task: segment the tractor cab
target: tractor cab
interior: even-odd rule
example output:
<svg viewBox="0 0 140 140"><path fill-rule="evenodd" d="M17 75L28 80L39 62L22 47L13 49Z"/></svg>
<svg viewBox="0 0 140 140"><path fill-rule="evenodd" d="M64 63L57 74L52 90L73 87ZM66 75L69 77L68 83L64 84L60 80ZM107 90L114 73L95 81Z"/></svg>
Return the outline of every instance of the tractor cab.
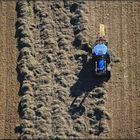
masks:
<svg viewBox="0 0 140 140"><path fill-rule="evenodd" d="M98 44L94 46L92 50L92 54L94 54L96 56L101 56L106 54L107 52L107 46L104 44Z"/></svg>
<svg viewBox="0 0 140 140"><path fill-rule="evenodd" d="M110 60L108 62L108 59L110 59L108 53L107 52L108 50L106 45L104 44L98 44L94 46L92 50L92 54L95 68L95 74L98 75L103 75L107 73L107 65Z"/></svg>

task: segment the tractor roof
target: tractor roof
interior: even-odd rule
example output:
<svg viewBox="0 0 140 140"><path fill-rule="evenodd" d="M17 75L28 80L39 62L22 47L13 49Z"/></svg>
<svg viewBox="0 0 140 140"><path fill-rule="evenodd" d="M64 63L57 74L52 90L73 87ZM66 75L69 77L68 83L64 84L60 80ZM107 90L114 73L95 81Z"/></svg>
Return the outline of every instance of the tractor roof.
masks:
<svg viewBox="0 0 140 140"><path fill-rule="evenodd" d="M95 53L97 55L105 55L107 52L107 46L104 44L98 44L92 49L92 53Z"/></svg>

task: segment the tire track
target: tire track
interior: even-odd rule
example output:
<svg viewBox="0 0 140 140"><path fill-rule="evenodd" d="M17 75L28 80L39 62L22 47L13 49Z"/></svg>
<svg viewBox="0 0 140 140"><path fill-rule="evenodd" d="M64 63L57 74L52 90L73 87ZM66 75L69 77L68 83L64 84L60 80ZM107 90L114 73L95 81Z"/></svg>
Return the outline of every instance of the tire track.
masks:
<svg viewBox="0 0 140 140"><path fill-rule="evenodd" d="M18 119L17 107L18 105L18 94L17 96L18 90L18 86L16 70L17 52L15 36L15 16L16 18L15 6L16 2L2 1L0 3L1 15L0 22L1 34L0 43L1 45L0 58L1 56L0 61L1 66L0 69L1 73L0 78L0 90L1 88L0 94L1 106L0 113L1 111L0 120L1 125L0 130L0 138L3 139L10 139L8 138L16 139L17 137L15 134L15 130L14 130L19 120Z"/></svg>
<svg viewBox="0 0 140 140"><path fill-rule="evenodd" d="M114 82L115 88L117 92L113 95L112 100L114 97L114 108L111 110L117 110L117 112L113 112L112 122L114 127L113 135L118 138L122 138L121 134L122 130L124 134L125 133L125 129L124 131L125 124L123 122L124 115L123 113L125 112L125 100L124 100L127 95L127 91L126 90L128 87L127 82L128 74L126 70L127 70L127 53L125 52L126 48L127 39L125 35L127 34L126 27L123 23L126 22L126 12L124 8L121 4L116 2L116 7L113 3L111 9L114 9L114 13L110 10L112 17L112 23L111 27L112 31L111 37L112 35L112 46L114 46L114 51L115 49L121 59L121 63L117 65L116 69L114 69L115 77L113 80ZM118 126L119 124L123 124L124 125L124 127ZM120 19L118 20L116 20L113 18L115 14L116 18L116 19ZM117 134L119 135L116 135L115 131L119 132ZM113 122L115 119L115 123ZM121 107L122 105L123 107L123 108ZM117 25L119 26L114 26ZM116 29L116 33L115 31ZM124 80L123 78L124 76ZM115 113L115 115L113 114ZM116 24L117 23L119 24ZM127 126L127 123L126 124Z"/></svg>
<svg viewBox="0 0 140 140"><path fill-rule="evenodd" d="M133 124L132 122L133 126L132 124L133 131L132 136L134 138L139 138L139 116L138 118L139 110L139 104L138 106L139 98L139 87L138 89L139 85L139 61L137 61L139 58L139 49L138 44L139 46L139 41L140 27L139 22L140 24L139 16L137 12L139 12L140 11L139 7L140 3L138 2L133 2L132 7L132 14L131 12L132 16L131 15L132 19L132 28L133 26L132 31L134 32L131 32L133 36L132 41L133 42L132 47L134 48L132 52L133 53L132 57L133 56L133 84L132 82L133 86L133 92L132 92L133 94L131 99L132 103L132 111L131 109L132 114L132 118Z"/></svg>
<svg viewBox="0 0 140 140"><path fill-rule="evenodd" d="M17 59L17 52L15 36L15 30L16 14L15 10L16 4L16 2L11 2L7 1L6 4L5 14L9 16L6 16L6 34L5 32L6 38L6 58L8 58L6 63L7 71L6 82L7 80L6 100L6 108L5 125L5 139L10 138L15 139L13 138L17 138L17 136L15 134L15 128L19 120L17 111L19 99L17 94L19 89L19 84L17 81L16 65Z"/></svg>
<svg viewBox="0 0 140 140"><path fill-rule="evenodd" d="M121 18L120 22L122 20L120 29L121 37L122 42L119 46L122 44L122 48L116 47L119 49L117 49L120 54L121 59L122 61L122 65L118 70L120 71L119 74L120 75L121 75L121 69L123 69L124 74L116 81L121 80L122 85L118 86L118 87L122 87L123 91L120 92L120 95L118 93L119 90L115 90L118 92L114 94L119 96L116 98L120 100L118 102L117 100L117 105L114 109L118 108L118 116L114 110L115 115L113 120L112 119L112 123L115 124L114 127L114 129L112 134L112 138L133 138L131 130L132 130L132 126L133 122L131 122L132 118L132 111L131 106L133 105L132 100L131 101L133 95L131 94L133 93L132 91L134 87L129 85L132 83L133 78L131 75L131 70L133 71L133 68L131 69L131 66L134 62L135 64L133 57L132 59L133 53L133 52L131 44L133 44L131 41L132 38L131 33L133 32L132 25L124 24L127 23L131 23L131 16L129 19L130 14L129 12L131 11L128 6L128 2L123 2L121 7L123 8L119 10L123 11L121 12L116 12L121 14ZM117 23L117 21L113 23L115 25ZM114 13L113 13L113 15L118 15ZM131 39L129 41L129 35ZM120 78L123 77L124 77L124 79ZM119 38L119 37L120 36L116 37ZM116 121L119 120L119 122ZM110 22L112 23L114 22ZM114 38L113 40L115 40ZM115 30L115 27L114 28ZM121 124L123 125L120 125Z"/></svg>
<svg viewBox="0 0 140 140"><path fill-rule="evenodd" d="M129 51L129 55L130 63L129 69L132 71L128 71L129 73L129 86L131 87L131 91L130 91L132 95L131 94L130 103L131 103L130 106L131 112L130 110L131 116L131 123L132 121L131 126L132 133L131 137L134 138L134 122L135 122L132 114L134 114L135 107L134 106L134 102L133 104L134 100L134 96L133 93L135 88L135 84L134 80L135 72L134 68L136 64L135 63L135 57L134 59L133 55L135 51L136 50L133 50L131 49L134 43L133 40L134 29L133 24L132 12L133 10L132 5L129 1L128 4L128 9L130 9L130 11L128 11L128 16L129 14L130 18L127 18L128 28L129 26L128 31L129 36L128 39L128 45L129 43L128 47L130 47L127 49L132 51Z"/></svg>
<svg viewBox="0 0 140 140"><path fill-rule="evenodd" d="M122 131L124 132L124 136L123 137L128 138L130 138L131 137L130 132L129 132L131 128L129 126L130 122L128 121L130 121L130 117L131 117L129 114L128 108L130 103L128 104L127 104L129 100L129 94L131 90L129 85L128 84L128 76L129 78L128 72L128 68L131 63L130 64L129 53L130 55L128 47L129 46L128 42L128 38L127 25L124 24L127 22L128 14L127 16L128 7L127 9L128 4L127 2L120 4L122 5L121 14L122 12L121 16L122 14L121 20L122 18L121 22L122 36L122 46L123 58L122 58L124 74L123 77L124 77L123 82L123 87L124 85L123 91L123 95L121 96L121 100L124 101L122 105L123 106L124 106L122 110L123 114L123 118L122 121L124 121L125 119L125 121L122 126ZM122 138L122 136L120 137Z"/></svg>
<svg viewBox="0 0 140 140"><path fill-rule="evenodd" d="M129 56L130 61L131 59L130 67L129 67L131 70L129 74L129 79L130 77L129 82L130 80L129 86L131 86L131 94L132 94L129 98L131 104L130 105L130 112L129 110L130 114L131 118L130 118L131 120L130 121L132 122L130 127L131 127L132 132L131 137L133 138L137 138L134 135L135 131L134 128L135 126L134 121L135 123L135 119L134 115L136 115L135 112L136 111L135 108L135 98L134 100L135 96L135 90L136 86L134 80L135 82L134 78L135 80L135 67L136 65L135 60L136 58L134 57L137 57L132 55L136 53L135 51L136 51L135 49L133 50L130 48L135 47L133 39L134 38L133 34L134 36L135 30L133 16L133 3L132 5L129 1L128 4L128 9L132 9L130 10L132 11L127 14L131 17L126 20L128 20L127 23L129 23L128 26L129 27L128 30L129 37L128 41L129 40L128 44L131 44L127 46L131 47L128 49L132 51L129 51L130 55Z"/></svg>
<svg viewBox="0 0 140 140"><path fill-rule="evenodd" d="M1 125L0 130L1 130L0 135L1 138L4 138L5 126L5 116L6 112L5 114L6 106L6 83L3 83L3 79L4 80L6 81L7 69L5 61L6 61L6 50L5 52L6 44L6 30L5 26L2 25L6 25L6 13L3 11L6 11L6 3L2 1L1 3L0 1L0 5L1 13L0 11L1 16L0 21L1 25L0 23L1 29L0 27L1 33L2 38L0 38L1 49L0 62L1 62L0 65L1 63L0 71L1 75L0 76L0 84L1 82L0 86L1 106L3 106L3 108L0 108L1 115L0 116ZM3 76L2 74L3 72Z"/></svg>
<svg viewBox="0 0 140 140"><path fill-rule="evenodd" d="M113 47L113 49L121 59L121 63L119 63L116 67L112 68L114 69L114 78L112 80L113 88L112 92L112 96L110 96L110 99L114 101L112 101L113 105L112 112L112 120L113 130L118 129L117 127L118 127L117 125L121 123L122 119L121 118L123 117L119 108L121 108L122 104L121 99L123 91L122 92L123 86L122 88L123 84L122 78L123 76L123 57L123 51L121 47L122 45L122 41L123 39L121 29L122 31L122 24L121 19L122 21L121 3L117 2L116 1L116 6L112 3L110 4L110 10L111 18L110 16L111 24L111 33L110 35L111 47ZM117 121L114 125L113 121L115 120ZM115 115L113 111L116 110ZM114 18L114 14L115 16L117 18ZM112 130L112 136L113 134L114 130L113 132ZM111 9L114 9L113 12ZM115 89L117 90L114 91L114 89ZM117 135L116 137L118 137ZM114 93L115 92L115 95ZM120 119L117 119L118 118Z"/></svg>

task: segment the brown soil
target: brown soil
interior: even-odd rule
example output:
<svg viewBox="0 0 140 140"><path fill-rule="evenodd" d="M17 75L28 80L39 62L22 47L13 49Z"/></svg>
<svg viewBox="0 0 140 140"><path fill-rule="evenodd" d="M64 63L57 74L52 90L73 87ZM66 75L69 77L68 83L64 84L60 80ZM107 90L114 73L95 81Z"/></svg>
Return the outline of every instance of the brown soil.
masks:
<svg viewBox="0 0 140 140"><path fill-rule="evenodd" d="M16 2L12 1L8 2L0 1L0 29L1 33L0 42L1 46L0 53L0 102L2 107L0 109L0 138L17 138L17 131L21 139L54 138L73 138L77 139L82 138L123 138L140 139L140 109L139 105L140 81L140 50L139 46L140 42L139 36L140 36L140 1L91 1L79 2L75 0L73 1L21 1L17 1L17 11L15 11ZM112 70L112 74L110 79L96 79L93 75L91 56L85 49L86 45L84 43L88 41L94 43L98 31L100 22L105 25L109 47L115 55L115 58L120 58L120 63L113 63ZM19 55L17 58L17 46L19 50ZM20 97L20 102L19 104L18 90ZM22 88L19 87L18 79ZM17 44L15 37L16 32ZM16 27L14 26L17 20Z"/></svg>
<svg viewBox="0 0 140 140"><path fill-rule="evenodd" d="M15 12L15 8L16 4L14 1L7 1L9 2L4 1L0 1L0 34L1 32L0 39L0 107L0 139L4 138L7 139L11 138L13 139L17 138L17 137L14 130L16 126L19 122L19 116L17 110L19 101L18 92L19 88L19 84L17 81L16 62L17 64L17 52L15 34L16 10Z"/></svg>
<svg viewBox="0 0 140 140"><path fill-rule="evenodd" d="M140 33L140 20L139 16L140 6L140 2L136 1L132 2L130 1L116 2L118 1L113 2L109 2L105 1L101 2L97 1L98 2L89 2L90 8L91 18L91 22L89 24L93 30L92 36L94 32L98 28L96 28L99 24L101 22L105 24L107 28L106 33L107 31L109 45L112 50L116 52L117 56L121 58L121 62L114 66L112 70L112 76L110 80L107 84L107 91L108 91L107 95L108 100L106 104L106 109L111 115L111 119L109 123L110 132L109 134L109 138L140 138L140 130L139 123L140 119L139 114L139 99L140 87L139 89L140 75L139 66L140 51L139 47L140 41L139 37ZM92 20L94 16L93 21Z"/></svg>

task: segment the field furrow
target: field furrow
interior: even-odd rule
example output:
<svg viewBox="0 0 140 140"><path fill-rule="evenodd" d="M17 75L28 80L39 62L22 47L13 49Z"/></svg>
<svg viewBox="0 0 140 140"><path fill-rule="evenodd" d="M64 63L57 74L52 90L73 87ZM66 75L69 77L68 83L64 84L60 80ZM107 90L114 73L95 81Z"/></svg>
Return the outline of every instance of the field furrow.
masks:
<svg viewBox="0 0 140 140"><path fill-rule="evenodd" d="M1 0L0 5L0 94L0 139L81 139L134 139L140 139L140 107L139 103L140 99L140 46L140 2L127 0L123 1L117 1L98 0L94 1L64 0L45 1L40 0L34 1L25 0L9 1ZM91 46L94 44L99 33L99 24L105 24L105 32L108 43L108 47L110 51L112 63L111 77L95 77L93 74L93 61L91 51L87 44L88 42Z"/></svg>

